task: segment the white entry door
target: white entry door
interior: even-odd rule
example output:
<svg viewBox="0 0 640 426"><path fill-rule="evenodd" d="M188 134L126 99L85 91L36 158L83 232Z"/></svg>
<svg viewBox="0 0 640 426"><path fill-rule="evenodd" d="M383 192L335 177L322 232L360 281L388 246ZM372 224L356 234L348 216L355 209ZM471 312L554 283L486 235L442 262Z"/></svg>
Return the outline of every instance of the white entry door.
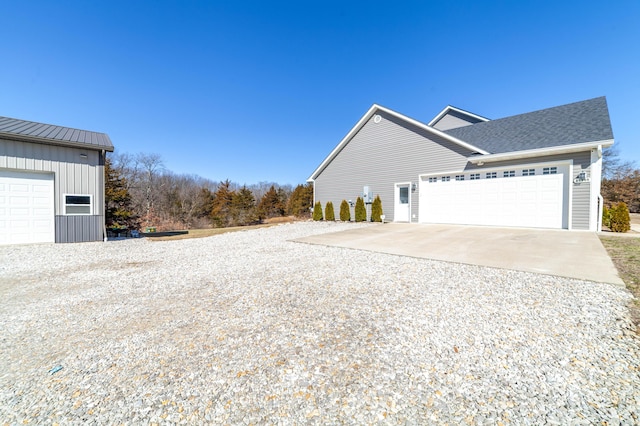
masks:
<svg viewBox="0 0 640 426"><path fill-rule="evenodd" d="M410 222L410 183L402 183L400 184L396 184L395 189L394 222Z"/></svg>
<svg viewBox="0 0 640 426"><path fill-rule="evenodd" d="M55 242L54 205L54 178L53 174L15 172L11 171L0 171L0 244L13 244Z"/></svg>

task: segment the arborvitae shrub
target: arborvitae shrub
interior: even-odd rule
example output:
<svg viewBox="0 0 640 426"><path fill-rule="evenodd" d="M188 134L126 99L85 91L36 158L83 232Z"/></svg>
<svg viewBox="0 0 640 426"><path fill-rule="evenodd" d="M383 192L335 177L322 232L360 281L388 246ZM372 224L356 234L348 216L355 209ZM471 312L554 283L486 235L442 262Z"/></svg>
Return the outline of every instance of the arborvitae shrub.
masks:
<svg viewBox="0 0 640 426"><path fill-rule="evenodd" d="M630 230L630 216L628 208L626 204L621 202L614 207L610 210L610 224L609 228L614 232L626 232Z"/></svg>
<svg viewBox="0 0 640 426"><path fill-rule="evenodd" d="M381 216L383 213L381 200L378 194L376 196L372 204L371 213L371 221L374 222L380 222L382 221Z"/></svg>
<svg viewBox="0 0 640 426"><path fill-rule="evenodd" d="M611 214L611 210L605 206L603 207L602 218L602 224L608 228L610 228Z"/></svg>
<svg viewBox="0 0 640 426"><path fill-rule="evenodd" d="M360 197L358 197L356 202L355 209L355 221L357 222L361 222L366 221L366 208L363 199Z"/></svg>
<svg viewBox="0 0 640 426"><path fill-rule="evenodd" d="M330 201L326 203L325 212L325 220L328 221L335 221L335 216L334 209L333 205L331 201Z"/></svg>
<svg viewBox="0 0 640 426"><path fill-rule="evenodd" d="M315 203L313 211L313 220L316 221L320 221L323 219L323 215L321 203L319 201Z"/></svg>
<svg viewBox="0 0 640 426"><path fill-rule="evenodd" d="M342 200L340 207L340 220L346 222L350 221L351 220L350 213L350 207L347 201L346 200Z"/></svg>

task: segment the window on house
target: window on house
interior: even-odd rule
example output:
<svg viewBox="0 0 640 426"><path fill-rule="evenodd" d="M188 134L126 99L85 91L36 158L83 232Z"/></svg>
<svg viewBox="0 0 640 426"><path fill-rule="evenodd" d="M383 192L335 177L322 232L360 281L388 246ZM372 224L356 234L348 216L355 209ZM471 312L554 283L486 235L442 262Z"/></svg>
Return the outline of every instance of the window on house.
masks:
<svg viewBox="0 0 640 426"><path fill-rule="evenodd" d="M450 176L444 176L441 178L442 182L449 182L450 180Z"/></svg>
<svg viewBox="0 0 640 426"><path fill-rule="evenodd" d="M409 188L410 187L406 186L404 187L400 187L399 190L399 198L400 204L408 204L409 202Z"/></svg>
<svg viewBox="0 0 640 426"><path fill-rule="evenodd" d="M463 175L456 175L455 178L456 181L463 181L465 180L465 176Z"/></svg>
<svg viewBox="0 0 640 426"><path fill-rule="evenodd" d="M470 180L479 180L480 178L480 174L478 173L474 174L470 174Z"/></svg>
<svg viewBox="0 0 640 426"><path fill-rule="evenodd" d="M522 176L534 176L535 174L535 169L524 169L522 172Z"/></svg>
<svg viewBox="0 0 640 426"><path fill-rule="evenodd" d="M487 172L486 175L486 179L490 179L497 178L497 172Z"/></svg>
<svg viewBox="0 0 640 426"><path fill-rule="evenodd" d="M509 171L504 171L503 173L503 177L515 177L515 171L513 170Z"/></svg>
<svg viewBox="0 0 640 426"><path fill-rule="evenodd" d="M72 194L68 195L64 194L64 203L65 215L91 215L92 195L78 195Z"/></svg>
<svg viewBox="0 0 640 426"><path fill-rule="evenodd" d="M557 174L557 167L547 167L543 168L543 175L553 174Z"/></svg>
<svg viewBox="0 0 640 426"><path fill-rule="evenodd" d="M429 180L427 180L431 183L437 182L437 177L429 177Z"/></svg>

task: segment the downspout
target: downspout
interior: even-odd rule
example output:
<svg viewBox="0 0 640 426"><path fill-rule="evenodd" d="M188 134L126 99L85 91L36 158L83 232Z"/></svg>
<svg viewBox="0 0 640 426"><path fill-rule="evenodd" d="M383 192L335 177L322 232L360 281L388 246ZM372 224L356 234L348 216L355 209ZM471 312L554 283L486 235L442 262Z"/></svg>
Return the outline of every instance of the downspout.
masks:
<svg viewBox="0 0 640 426"><path fill-rule="evenodd" d="M102 172L102 182L103 180L102 189L102 206L103 228L103 238L104 242L108 241L106 226L106 212L105 208L106 202L105 198L106 196L105 191L105 187L106 183L104 174L104 169L106 161L106 150L101 151L103 167Z"/></svg>
<svg viewBox="0 0 640 426"><path fill-rule="evenodd" d="M598 214L597 219L598 217L597 226L597 232L602 232L602 226L603 206L603 198L601 194L597 194L598 200Z"/></svg>
<svg viewBox="0 0 640 426"><path fill-rule="evenodd" d="M598 220L596 226L598 232L602 232L602 228L603 206L603 197L599 192L597 196L598 198L598 211L597 215ZM597 155L599 160L602 160L603 150L602 145L598 145L597 150ZM599 188L601 184L602 175L600 172L600 177Z"/></svg>

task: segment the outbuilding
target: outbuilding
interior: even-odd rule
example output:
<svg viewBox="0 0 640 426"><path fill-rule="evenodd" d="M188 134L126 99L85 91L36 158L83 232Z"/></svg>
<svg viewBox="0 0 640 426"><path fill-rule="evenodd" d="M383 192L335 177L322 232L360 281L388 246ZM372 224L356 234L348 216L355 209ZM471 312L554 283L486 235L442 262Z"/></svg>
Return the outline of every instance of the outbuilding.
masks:
<svg viewBox="0 0 640 426"><path fill-rule="evenodd" d="M602 202L600 191L602 168L602 150L614 143L606 99L601 97L494 120L449 105L426 124L384 107L374 104L310 176L308 180L314 184L314 202L340 204L342 200L355 201L358 196L369 202L373 196L380 195L386 220L401 222L529 227L596 231L600 229Z"/></svg>
<svg viewBox="0 0 640 426"><path fill-rule="evenodd" d="M104 240L105 234L104 194L105 190L104 172L105 154L114 150L110 137L106 134L4 117L0 117L0 244L88 242Z"/></svg>

